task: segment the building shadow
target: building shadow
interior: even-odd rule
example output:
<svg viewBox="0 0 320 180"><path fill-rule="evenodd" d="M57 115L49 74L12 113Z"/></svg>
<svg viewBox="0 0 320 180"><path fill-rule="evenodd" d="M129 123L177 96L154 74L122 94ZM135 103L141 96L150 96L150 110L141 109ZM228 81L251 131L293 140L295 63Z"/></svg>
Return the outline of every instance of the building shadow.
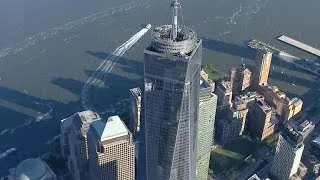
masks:
<svg viewBox="0 0 320 180"><path fill-rule="evenodd" d="M130 73L141 76L143 75L143 64L142 60L138 61L140 60L130 59L122 56L120 57L113 57L113 63L116 58L116 66L120 68L121 70L125 72ZM89 51L89 49L86 53L100 60L106 60L106 59L111 57L111 54L109 53L104 52L100 51Z"/></svg>
<svg viewBox="0 0 320 180"><path fill-rule="evenodd" d="M60 132L60 120L78 111L82 110L81 102L77 101L70 102L65 104L54 100L46 100L39 98L2 86L0 88L0 112L3 118L0 128L1 133L0 138L1 145L0 148L0 153L1 153L11 148L17 148L17 151L0 160L0 176L7 174L7 169L14 167L24 159L32 157L36 157L50 150L50 145L46 143Z"/></svg>
<svg viewBox="0 0 320 180"><path fill-rule="evenodd" d="M250 48L245 46L241 46L225 42L219 40L206 37L204 37L203 39L202 37L203 43L203 47L207 49L223 53L227 54L244 58L254 60L255 58L256 51Z"/></svg>
<svg viewBox="0 0 320 180"><path fill-rule="evenodd" d="M313 101L319 97L320 91L320 83L316 81L312 81L304 79L293 74L289 76L287 75L282 74L281 72L277 72L273 71L270 76L272 79L276 79L276 80L288 83L289 84L288 86L290 87L286 87L286 89L291 88L295 88L295 86L301 86L309 89L308 92L307 92L301 96L293 91L293 93L285 92L289 97L299 97L307 104L305 105L310 105Z"/></svg>

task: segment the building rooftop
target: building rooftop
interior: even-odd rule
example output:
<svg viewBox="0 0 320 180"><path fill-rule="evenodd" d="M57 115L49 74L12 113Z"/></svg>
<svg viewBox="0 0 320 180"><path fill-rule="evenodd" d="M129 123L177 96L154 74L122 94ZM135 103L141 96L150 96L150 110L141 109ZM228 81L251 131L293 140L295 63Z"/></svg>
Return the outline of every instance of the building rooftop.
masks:
<svg viewBox="0 0 320 180"><path fill-rule="evenodd" d="M308 130L309 129L315 126L316 125L312 122L308 120L305 120L304 122L299 125L299 130L303 132Z"/></svg>
<svg viewBox="0 0 320 180"><path fill-rule="evenodd" d="M197 42L198 42L197 35L194 31L186 27L180 26L178 26L177 38L173 42L172 37L172 25L165 25L158 27L154 28L151 34L152 38L151 47L151 49L149 50L161 53L176 54L187 55L191 53L194 49Z"/></svg>
<svg viewBox="0 0 320 180"><path fill-rule="evenodd" d="M294 106L298 106L304 102L299 98L295 97L291 99L291 100L294 105Z"/></svg>
<svg viewBox="0 0 320 180"><path fill-rule="evenodd" d="M222 81L218 83L218 86L224 89L224 91L228 93L229 92L231 92L231 85L230 81Z"/></svg>
<svg viewBox="0 0 320 180"><path fill-rule="evenodd" d="M79 112L77 113L80 118L82 122L88 122L90 123L95 120L101 119L99 115L95 112L88 110L86 111Z"/></svg>
<svg viewBox="0 0 320 180"><path fill-rule="evenodd" d="M295 129L291 126L287 124L285 124L281 134L284 139L294 147L299 148L303 145L303 138L301 134Z"/></svg>
<svg viewBox="0 0 320 180"><path fill-rule="evenodd" d="M39 180L46 179L51 180L55 176L53 173L45 163L41 159L37 158L32 158L22 161L16 168L14 174L16 180Z"/></svg>
<svg viewBox="0 0 320 180"><path fill-rule="evenodd" d="M200 79L200 88L211 88L210 83L209 85L208 81L206 81L202 76Z"/></svg>
<svg viewBox="0 0 320 180"><path fill-rule="evenodd" d="M256 175L258 174L255 174L248 179L249 180L260 180L260 178Z"/></svg>
<svg viewBox="0 0 320 180"><path fill-rule="evenodd" d="M247 104L247 103L255 100L256 98L262 96L256 92L249 92L244 95L242 95L236 96L233 102L233 105L236 107L243 104Z"/></svg>
<svg viewBox="0 0 320 180"><path fill-rule="evenodd" d="M78 112L71 116L71 117L66 118L60 121L62 122L62 123L67 120L71 118L73 119L74 117L78 116L79 119L83 122L87 122L91 123L92 121L100 119L100 116L96 113L90 110L85 111L79 112Z"/></svg>
<svg viewBox="0 0 320 180"><path fill-rule="evenodd" d="M247 68L246 68L242 70L243 73L247 73L251 74L252 72Z"/></svg>
<svg viewBox="0 0 320 180"><path fill-rule="evenodd" d="M136 97L140 97L141 95L141 91L139 87L135 88L130 89L131 94L135 96Z"/></svg>
<svg viewBox="0 0 320 180"><path fill-rule="evenodd" d="M129 131L126 126L123 122L119 117L120 116L110 116L107 121L102 119L94 122L92 124L92 128L94 132L97 137L101 142L104 141L119 137L124 136L129 134Z"/></svg>
<svg viewBox="0 0 320 180"><path fill-rule="evenodd" d="M270 112L272 110L270 106L263 100L257 100L256 102L259 107L265 112Z"/></svg>

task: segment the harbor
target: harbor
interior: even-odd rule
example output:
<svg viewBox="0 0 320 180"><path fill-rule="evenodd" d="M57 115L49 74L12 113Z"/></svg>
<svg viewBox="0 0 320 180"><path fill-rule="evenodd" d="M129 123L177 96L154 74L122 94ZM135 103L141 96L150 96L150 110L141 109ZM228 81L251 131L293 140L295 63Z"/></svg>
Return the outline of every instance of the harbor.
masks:
<svg viewBox="0 0 320 180"><path fill-rule="evenodd" d="M254 39L250 41L247 43L248 47L255 49L260 49L260 50L264 49L268 49L269 51L273 53L273 55L286 62L292 64L298 68L305 70L314 74L318 76L320 76L320 64L315 62L311 60L303 59L297 57L290 54L275 47L269 45L263 42Z"/></svg>
<svg viewBox="0 0 320 180"><path fill-rule="evenodd" d="M282 35L276 39L280 40L279 41L283 42L300 49L317 56L320 57L320 50L310 46L304 43L298 41L287 36L283 35Z"/></svg>

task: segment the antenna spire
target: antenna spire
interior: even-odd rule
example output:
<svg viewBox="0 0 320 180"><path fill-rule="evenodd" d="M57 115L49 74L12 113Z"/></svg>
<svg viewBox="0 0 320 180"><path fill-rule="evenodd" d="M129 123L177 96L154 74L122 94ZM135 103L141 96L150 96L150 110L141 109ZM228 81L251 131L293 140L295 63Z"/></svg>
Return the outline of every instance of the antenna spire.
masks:
<svg viewBox="0 0 320 180"><path fill-rule="evenodd" d="M176 41L178 32L178 12L179 4L178 0L173 0L172 4L171 5L171 6L173 10L172 28L172 40L175 41Z"/></svg>

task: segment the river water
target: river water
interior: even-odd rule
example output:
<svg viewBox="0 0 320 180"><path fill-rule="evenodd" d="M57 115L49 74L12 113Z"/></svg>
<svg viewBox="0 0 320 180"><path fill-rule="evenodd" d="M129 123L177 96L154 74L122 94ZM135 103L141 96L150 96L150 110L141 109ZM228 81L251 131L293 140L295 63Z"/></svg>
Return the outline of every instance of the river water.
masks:
<svg viewBox="0 0 320 180"><path fill-rule="evenodd" d="M0 177L6 173L8 168L14 167L17 163L26 158L37 156L47 151L50 146L47 142L59 133L59 121L77 111L83 110L81 99L83 87L91 75L95 73L101 63L121 45L144 27L140 25L150 23L154 26L170 22L169 0L94 0L90 1L80 0L58 0L54 1L44 0L23 1L19 0L1 0L0 5L0 112L1 116L0 135L0 153L14 147L18 149L16 152L0 159ZM255 38L276 46L299 57L314 59L315 57L277 41L275 37L284 34L302 41L315 47L320 47L320 24L318 20L320 1L316 0L303 1L294 0L181 0L183 10L180 22L196 30L199 37L203 37L203 63L210 63L221 72L228 73L233 65L253 64L254 52L245 46L245 41ZM106 116L123 112L126 108L129 88L141 86L141 78L143 51L150 41L150 32L145 35L120 58L111 62L116 62L109 74L97 77L103 80L102 86L95 86L85 92L90 105ZM270 82L278 86L292 96L301 96L307 106L318 95L320 86L313 75L296 69L274 58Z"/></svg>

